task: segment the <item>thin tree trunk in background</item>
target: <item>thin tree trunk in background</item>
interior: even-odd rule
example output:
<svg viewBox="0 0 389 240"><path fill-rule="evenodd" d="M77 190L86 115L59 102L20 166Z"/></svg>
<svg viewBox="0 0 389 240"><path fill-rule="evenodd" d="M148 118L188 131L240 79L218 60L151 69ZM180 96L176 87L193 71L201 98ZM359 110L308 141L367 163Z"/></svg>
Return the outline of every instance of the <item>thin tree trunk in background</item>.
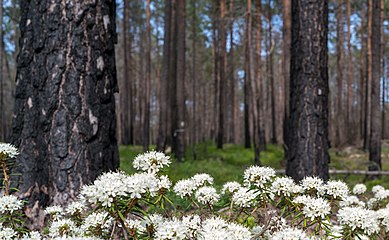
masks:
<svg viewBox="0 0 389 240"><path fill-rule="evenodd" d="M149 150L150 138L150 107L151 85L151 30L150 17L151 17L150 10L150 0L146 0L146 46L145 59L146 63L145 76L145 93L144 97L145 103L145 116L143 130L143 151L147 151Z"/></svg>
<svg viewBox="0 0 389 240"><path fill-rule="evenodd" d="M255 78L254 69L254 52L252 40L252 4L251 0L248 0L247 5L247 32L246 30L247 38L247 47L246 49L248 57L248 69L249 79L251 86L250 96L251 98L251 106L253 121L253 133L254 155L254 165L260 165L260 125L259 102L259 85L257 84L261 82L261 76L260 65L257 66L257 78ZM256 54L260 53L260 49L258 49L258 42L260 42L260 27L256 32L257 39L255 48ZM255 12L257 16L256 18L260 17L260 5L257 4L257 7ZM258 60L262 57L259 55ZM260 59L258 63L261 64ZM257 27L259 26L257 22Z"/></svg>
<svg viewBox="0 0 389 240"><path fill-rule="evenodd" d="M289 116L289 99L290 90L289 92L290 62L290 55L291 33L291 0L283 0L282 17L283 15L283 40L282 45L283 49L282 60L282 72L284 88L284 107L283 130L284 152L285 159L287 159L288 145L288 131L289 127L287 125L288 120Z"/></svg>
<svg viewBox="0 0 389 240"><path fill-rule="evenodd" d="M219 115L218 102L219 87L220 83L220 78L219 74L220 72L219 67L220 69L219 56L220 52L219 43L220 32L218 29L220 24L218 20L219 16L219 1L212 1L212 10L213 14L212 25L212 48L213 70L213 83L214 87L213 104L213 109L212 113L213 117L212 119L211 138L217 141L218 127L218 119Z"/></svg>
<svg viewBox="0 0 389 240"><path fill-rule="evenodd" d="M276 109L274 83L274 78L273 57L273 49L272 18L272 13L271 0L268 0L268 12L269 30L268 35L269 33L269 50L268 48L269 54L269 72L270 88L271 108L271 126L272 130L271 135L271 143L273 144L277 144L276 123Z"/></svg>
<svg viewBox="0 0 389 240"><path fill-rule="evenodd" d="M219 127L217 141L217 148L223 148L224 139L225 123L225 115L226 109L225 111L226 79L225 75L226 63L226 27L225 29L226 23L226 4L225 0L220 0L220 18L219 31L221 43L219 53L219 70L220 82L219 87L220 85L219 102Z"/></svg>
<svg viewBox="0 0 389 240"><path fill-rule="evenodd" d="M236 108L235 79L235 74L234 53L234 33L233 29L234 19L234 4L233 6L234 1L230 1L230 7L229 5L230 11L229 10L230 18L230 44L229 63L229 67L230 89L230 102L231 110L230 108L231 114L230 124L231 130L231 135L230 142L235 143L236 143L238 137L237 136L236 128L235 123L236 125L237 112Z"/></svg>
<svg viewBox="0 0 389 240"><path fill-rule="evenodd" d="M329 146L328 133L328 96L329 92L328 81L328 1L292 0L292 34L291 49L290 104L290 148L288 152L288 161L286 173L297 181L307 176L317 176L325 180L329 180L329 157L328 150Z"/></svg>
<svg viewBox="0 0 389 240"><path fill-rule="evenodd" d="M248 70L249 59L248 54L247 54L249 50L247 49L248 47L247 40L248 42L247 35L249 34L245 33L245 39L246 43L244 45L244 67L245 71L244 76L244 84L243 88L244 92L243 91L244 97L244 147L247 148L251 148L250 126L250 116L249 112L250 108L249 101L251 96L250 95L249 88L250 80ZM247 33L248 29L246 29Z"/></svg>
<svg viewBox="0 0 389 240"><path fill-rule="evenodd" d="M160 83L160 91L159 116L159 123L157 143L157 151L165 151L167 141L168 125L168 90L170 69L171 47L171 34L172 8L171 1L166 1L164 9L164 39L163 52L162 69Z"/></svg>
<svg viewBox="0 0 389 240"><path fill-rule="evenodd" d="M366 58L366 69L367 67L366 74L367 74L365 86L365 111L364 130L365 136L364 134L363 148L368 151L370 144L370 130L371 122L370 124L371 118L371 95L372 73L372 47L371 43L372 33L372 8L373 0L368 0L368 9L367 32L367 44L366 49L367 47Z"/></svg>
<svg viewBox="0 0 389 240"><path fill-rule="evenodd" d="M346 0L347 18L347 72L347 97L346 126L345 124L346 130L346 134L347 138L345 142L350 143L351 139L352 136L350 135L353 130L353 126L354 121L352 122L351 122L352 104L351 106L352 98L352 65L351 67L352 62L352 58L351 39L351 7L350 0Z"/></svg>
<svg viewBox="0 0 389 240"><path fill-rule="evenodd" d="M184 97L185 87L185 40L186 36L185 31L185 0L177 0L176 24L177 28L177 54L176 83L176 93L175 106L173 107L173 111L177 110L176 111L176 116L174 129L174 134L173 138L174 142L173 147L175 155L177 161L183 161L185 149L184 143L185 137L185 95Z"/></svg>
<svg viewBox="0 0 389 240"><path fill-rule="evenodd" d="M335 146L338 147L343 144L344 115L343 114L343 84L344 76L343 78L344 58L344 35L343 24L344 26L343 17L343 10L344 0L340 0L337 6L336 15L337 22L336 25L337 38L336 43L336 69L337 75L336 73L337 91L337 106L335 115L337 120L336 123L335 142Z"/></svg>
<svg viewBox="0 0 389 240"><path fill-rule="evenodd" d="M192 0L192 31L192 84L192 93L193 103L192 130L191 130L193 138L192 140L193 148L193 159L196 160L197 158L197 151L196 147L197 141L197 115L196 111L197 105L196 107L197 102L196 91L196 42L197 38L196 29L197 24L196 17L196 0Z"/></svg>
<svg viewBox="0 0 389 240"><path fill-rule="evenodd" d="M369 6L371 7L368 12L372 11L372 20L371 43L371 51L372 55L371 62L372 77L371 100L371 119L370 138L369 155L369 159L370 163L369 168L370 171L374 171L381 170L381 127L380 100L380 72L381 62L380 64L381 56L381 0L377 0L372 2L374 4Z"/></svg>
<svg viewBox="0 0 389 240"><path fill-rule="evenodd" d="M365 12L364 7L366 2L362 1L360 6L361 6L360 14L361 16L361 47L359 59L360 65L360 82L359 89L360 97L359 101L360 105L360 127L359 125L360 131L359 129L360 135L360 139L364 139L365 132L364 131L364 113L365 109L364 106L365 102L364 99L365 81L366 83L365 74L365 53L366 55L365 48L365 43L366 39L364 34L365 32Z"/></svg>
<svg viewBox="0 0 389 240"><path fill-rule="evenodd" d="M381 60L382 64L381 69L381 76L383 80L382 83L382 98L381 107L382 105L381 130L382 130L381 137L383 139L385 139L386 135L386 106L385 102L386 94L386 88L385 90L387 83L386 84L385 67L385 33L384 29L385 13L385 1L381 0L381 30L380 28L381 34Z"/></svg>

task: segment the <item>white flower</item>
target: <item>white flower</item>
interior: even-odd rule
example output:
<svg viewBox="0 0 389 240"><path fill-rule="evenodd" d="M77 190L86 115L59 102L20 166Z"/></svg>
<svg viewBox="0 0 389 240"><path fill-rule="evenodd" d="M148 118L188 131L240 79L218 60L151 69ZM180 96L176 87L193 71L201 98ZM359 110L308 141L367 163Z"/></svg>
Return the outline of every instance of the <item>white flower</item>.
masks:
<svg viewBox="0 0 389 240"><path fill-rule="evenodd" d="M4 229L0 224L0 239L5 240L12 240L16 238L17 234L17 232L11 228L5 227Z"/></svg>
<svg viewBox="0 0 389 240"><path fill-rule="evenodd" d="M233 193L238 190L241 186L241 184L237 182L233 181L234 182L228 182L224 184L221 192L223 194L227 193L225 192Z"/></svg>
<svg viewBox="0 0 389 240"><path fill-rule="evenodd" d="M55 219L57 219L63 215L63 208L60 206L54 205L56 206L50 206L45 209L45 213L50 215Z"/></svg>
<svg viewBox="0 0 389 240"><path fill-rule="evenodd" d="M51 223L51 225L49 228L49 236L52 237L64 237L77 235L75 234L80 231L78 229L73 221L69 219L61 219Z"/></svg>
<svg viewBox="0 0 389 240"><path fill-rule="evenodd" d="M331 208L329 203L326 199L320 198L315 198L307 196L304 202L301 202L301 199L298 199L296 203L300 203L304 205L302 210L305 217L310 219L312 222L315 218L319 218L324 219L326 215L330 214Z"/></svg>
<svg viewBox="0 0 389 240"><path fill-rule="evenodd" d="M80 202L76 201L74 202L73 202L67 206L66 211L68 214L73 215L79 213L80 213L85 209L85 205Z"/></svg>
<svg viewBox="0 0 389 240"><path fill-rule="evenodd" d="M181 180L176 183L173 189L176 194L182 198L187 197L192 195L193 193L197 188L195 182L191 179L183 179L185 180Z"/></svg>
<svg viewBox="0 0 389 240"><path fill-rule="evenodd" d="M93 236L95 231L97 230L101 231L100 230L104 233L108 233L113 223L113 219L111 218L107 212L93 212L85 218L84 222L81 227L82 232L83 232L88 235L92 235Z"/></svg>
<svg viewBox="0 0 389 240"><path fill-rule="evenodd" d="M218 194L217 193L216 189L212 187L205 186L198 189L195 194L195 197L197 201L203 204L208 204L213 205L220 199L220 195Z"/></svg>
<svg viewBox="0 0 389 240"><path fill-rule="evenodd" d="M244 240L251 239L252 235L249 229L241 225L234 223L229 223L227 227L228 231L229 231L231 236L229 239L242 240Z"/></svg>
<svg viewBox="0 0 389 240"><path fill-rule="evenodd" d="M182 223L184 224L187 229L187 238L192 239L196 239L198 234L198 232L201 227L201 220L199 216L197 215L187 215L189 216L184 216L182 219Z"/></svg>
<svg viewBox="0 0 389 240"><path fill-rule="evenodd" d="M366 204L358 199L358 197L351 195L352 196L348 196L342 199L339 204L341 208L342 207L349 207L354 206L365 207Z"/></svg>
<svg viewBox="0 0 389 240"><path fill-rule="evenodd" d="M158 214L153 214L147 217L149 218L145 220L145 224L148 225L152 225L155 227L153 228L158 228L159 226L164 224L164 217L163 219L162 215Z"/></svg>
<svg viewBox="0 0 389 240"><path fill-rule="evenodd" d="M241 187L234 193L232 199L233 203L239 207L250 207L254 206L257 202L257 197L259 196L259 192L258 192L254 190L250 190L250 189L245 187Z"/></svg>
<svg viewBox="0 0 389 240"><path fill-rule="evenodd" d="M202 222L202 227L198 235L198 240L220 240L231 239L232 235L231 234L229 230L228 232L228 224L222 219L218 217L213 217L208 219L207 219Z"/></svg>
<svg viewBox="0 0 389 240"><path fill-rule="evenodd" d="M158 180L158 189L164 189L169 190L172 185L172 184L168 176L164 175L162 176L160 176Z"/></svg>
<svg viewBox="0 0 389 240"><path fill-rule="evenodd" d="M208 174L204 173L199 173L201 174L196 174L191 178L193 181L196 187L197 188L203 186L207 183L212 185L214 180L213 177Z"/></svg>
<svg viewBox="0 0 389 240"><path fill-rule="evenodd" d="M265 184L266 184L272 180L272 178L274 178L276 174L275 170L269 167L250 166L252 167L247 168L244 173L244 183L248 186L254 185L260 188L263 188Z"/></svg>
<svg viewBox="0 0 389 240"><path fill-rule="evenodd" d="M297 196L296 198L294 198L293 202L297 204L303 204L311 199L310 198L310 197L306 195L301 195Z"/></svg>
<svg viewBox="0 0 389 240"><path fill-rule="evenodd" d="M39 232L35 231L30 231L32 232L26 233L24 234L21 240L41 240L42 238L42 237Z"/></svg>
<svg viewBox="0 0 389 240"><path fill-rule="evenodd" d="M126 220L126 223L125 223L128 229L134 230L138 233L142 234L146 232L146 225L142 221L135 219L129 219L131 220Z"/></svg>
<svg viewBox="0 0 389 240"><path fill-rule="evenodd" d="M374 187L373 185L372 191L374 194L379 191L384 190L386 189L380 185L375 185Z"/></svg>
<svg viewBox="0 0 389 240"><path fill-rule="evenodd" d="M364 194L366 192L367 188L365 184L356 184L353 189L353 194L358 195Z"/></svg>
<svg viewBox="0 0 389 240"><path fill-rule="evenodd" d="M378 199L377 199L373 197L371 198L367 201L367 206L370 210L371 209L375 208L378 202Z"/></svg>
<svg viewBox="0 0 389 240"><path fill-rule="evenodd" d="M171 162L170 158L163 153L154 151L150 151L139 155L134 159L133 164L133 165L135 169L144 171L153 174L157 173L162 168L165 166L169 166Z"/></svg>
<svg viewBox="0 0 389 240"><path fill-rule="evenodd" d="M184 224L176 219L172 219L174 220L166 221L157 227L155 234L155 239L158 240L181 240L186 238L186 233L187 229Z"/></svg>
<svg viewBox="0 0 389 240"><path fill-rule="evenodd" d="M333 197L335 199L342 199L347 196L348 196L349 192L349 188L348 188L347 184L339 180L331 180L327 182L324 189L325 194L326 194ZM321 190L323 190L322 188ZM321 195L323 195L322 193Z"/></svg>
<svg viewBox="0 0 389 240"><path fill-rule="evenodd" d="M0 154L5 158L14 158L19 155L19 153L16 147L8 143L0 143Z"/></svg>
<svg viewBox="0 0 389 240"><path fill-rule="evenodd" d="M300 184L305 192L309 192L313 191L320 192L324 186L324 184L323 180L317 177L304 177L306 178L302 179Z"/></svg>
<svg viewBox="0 0 389 240"><path fill-rule="evenodd" d="M305 232L299 229L295 228L287 227L289 228L285 228L279 231L274 233L271 238L273 240L305 240L310 239Z"/></svg>
<svg viewBox="0 0 389 240"><path fill-rule="evenodd" d="M301 193L302 189L301 186L297 185L294 181L294 180L289 177L277 177L272 183L271 189L272 190L270 191L279 196L283 195L284 196L291 196L292 194Z"/></svg>
<svg viewBox="0 0 389 240"><path fill-rule="evenodd" d="M340 209L339 210L337 216L338 220L342 225L346 225L353 230L359 229L363 231L367 235L378 233L380 229L379 225L378 216L374 211L366 209L359 207L345 207Z"/></svg>
<svg viewBox="0 0 389 240"><path fill-rule="evenodd" d="M384 228L386 232L389 232L389 208L385 207L387 208L380 209L376 211L377 216L380 221L380 223Z"/></svg>
<svg viewBox="0 0 389 240"><path fill-rule="evenodd" d="M135 174L127 177L124 181L126 188L125 192L129 194L131 198L135 198L139 199L143 196L141 195L148 192L151 196L155 196L159 190L158 185L158 180L155 175L146 173L137 173Z"/></svg>
<svg viewBox="0 0 389 240"><path fill-rule="evenodd" d="M15 211L20 210L23 206L23 202L13 195L6 195L8 196L4 196L0 197L0 213L4 213L8 212L12 213Z"/></svg>
<svg viewBox="0 0 389 240"><path fill-rule="evenodd" d="M374 192L374 197L379 201L383 200L389 197L389 190L383 189L379 189L381 190L376 190L378 191Z"/></svg>

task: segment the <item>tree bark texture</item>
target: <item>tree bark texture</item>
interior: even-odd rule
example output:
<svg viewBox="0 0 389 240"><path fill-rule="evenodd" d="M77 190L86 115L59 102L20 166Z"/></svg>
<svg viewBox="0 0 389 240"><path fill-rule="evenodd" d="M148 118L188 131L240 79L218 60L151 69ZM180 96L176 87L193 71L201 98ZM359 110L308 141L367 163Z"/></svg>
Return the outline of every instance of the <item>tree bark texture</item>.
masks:
<svg viewBox="0 0 389 240"><path fill-rule="evenodd" d="M371 94L371 119L370 136L369 157L370 163L369 170L374 171L381 170L381 125L380 92L380 87L381 47L381 0L376 0L378 1L373 1L372 10L372 23L371 46L372 58L371 67L372 71Z"/></svg>
<svg viewBox="0 0 389 240"><path fill-rule="evenodd" d="M292 31L290 93L290 115L289 122L290 130L288 158L286 173L296 180L301 180L303 177L315 175L320 177L326 181L329 177L328 169L329 157L328 150L329 146L328 135L328 95L329 91L327 66L328 62L327 49L328 17L328 1L292 0Z"/></svg>
<svg viewBox="0 0 389 240"><path fill-rule="evenodd" d="M343 104L343 92L344 72L343 67L344 69L344 31L343 27L344 25L343 14L343 10L344 0L340 0L336 6L337 7L336 12L337 25L336 26L336 36L337 34L336 43L336 72L337 92L336 99L337 103L336 108L336 116L337 122L336 120L335 139L335 146L338 147L343 144L344 123Z"/></svg>
<svg viewBox="0 0 389 240"><path fill-rule="evenodd" d="M289 116L289 85L290 79L289 81L290 73L290 57L291 35L291 4L290 0L283 0L282 17L283 15L283 30L282 45L283 49L282 58L282 72L284 88L284 107L283 130L283 139L284 143L288 142L287 137L288 139L288 132L289 128L286 123L287 123ZM288 150L285 146L284 148L285 153L285 157Z"/></svg>
<svg viewBox="0 0 389 240"><path fill-rule="evenodd" d="M226 61L226 4L225 0L220 0L220 16L219 33L221 44L220 42L219 56L218 54L219 60L219 79L220 83L219 85L220 89L219 98L219 124L217 140L217 148L221 149L223 147L225 135L224 130L225 132L225 124L226 108L225 110L226 102L225 98L226 96L226 86L227 78L225 77Z"/></svg>
<svg viewBox="0 0 389 240"><path fill-rule="evenodd" d="M13 130L12 141L19 149L20 153L14 173L21 173L19 189L24 193L35 186L34 194L29 197L30 203L38 201L41 206L64 204L76 198L81 186L92 182L101 172L116 169L119 165L117 142L115 135L115 108L114 93L117 89L114 49L114 45L117 41L115 19L115 1L79 1L75 0L65 1L33 0L29 1L21 1L21 27L20 50L17 63L16 92L16 99L12 130Z"/></svg>

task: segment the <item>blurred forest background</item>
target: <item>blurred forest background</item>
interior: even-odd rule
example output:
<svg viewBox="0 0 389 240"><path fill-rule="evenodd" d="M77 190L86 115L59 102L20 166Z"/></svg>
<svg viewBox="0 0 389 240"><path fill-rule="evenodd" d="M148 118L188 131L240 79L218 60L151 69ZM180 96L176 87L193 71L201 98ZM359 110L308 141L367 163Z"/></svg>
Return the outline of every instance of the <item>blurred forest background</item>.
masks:
<svg viewBox="0 0 389 240"><path fill-rule="evenodd" d="M145 150L152 145L159 150L170 149L175 138L181 139L179 149L212 140L221 148L227 143L240 144L250 148L255 125L252 119L258 119L261 132L261 145L264 150L267 143L282 145L285 129L283 125L289 104L289 72L291 28L291 1L257 0L187 0L185 6L177 6L174 1L152 0L117 0L117 26L118 38L116 60L119 92L116 96L117 118L117 137L120 145L142 145ZM329 137L333 148L352 146L368 149L371 116L370 109L372 65L371 61L372 45L369 35L372 30L371 0L331 0L329 4L328 65L330 96ZM0 141L7 141L10 135L14 96L16 65L19 35L18 23L20 16L18 0L0 0L2 7L0 13L1 37L0 46ZM383 139L389 138L389 53L389 21L388 16L389 0L373 0L381 2L381 30L380 107ZM253 82L258 83L259 107L253 107Z"/></svg>

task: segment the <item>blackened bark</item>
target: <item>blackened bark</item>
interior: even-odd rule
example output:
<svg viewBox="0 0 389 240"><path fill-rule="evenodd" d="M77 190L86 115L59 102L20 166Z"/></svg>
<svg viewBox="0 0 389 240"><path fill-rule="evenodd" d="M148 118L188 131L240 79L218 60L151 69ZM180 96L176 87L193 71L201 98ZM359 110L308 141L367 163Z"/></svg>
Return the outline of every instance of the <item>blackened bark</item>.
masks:
<svg viewBox="0 0 389 240"><path fill-rule="evenodd" d="M176 15L177 31L177 55L176 82L176 93L175 106L172 111L176 111L175 115L176 117L173 130L174 130L174 134L173 138L174 142L173 147L176 158L179 162L183 160L185 148L184 144L185 134L185 98L184 93L185 85L184 87L185 79L185 0L177 0L177 11Z"/></svg>
<svg viewBox="0 0 389 240"><path fill-rule="evenodd" d="M328 150L329 146L328 137L328 96L327 49L328 17L328 1L292 0L292 31L290 93L290 116L289 121L290 131L290 148L288 152L288 161L286 173L296 180L300 180L305 176L316 175L327 181L329 177L328 168L329 157Z"/></svg>
<svg viewBox="0 0 389 240"><path fill-rule="evenodd" d="M114 45L117 41L115 18L115 1L63 1L36 0L32 1L21 1L21 27L20 50L17 63L16 98L12 130L13 130L12 141L20 150L20 155L17 159L17 166L14 172L21 173L19 189L23 193L35 186L35 193L29 197L30 203L38 201L40 205L55 204L65 204L76 198L81 186L94 180L101 172L116 169L119 165L117 143L115 135L115 108L114 93L117 89L114 50Z"/></svg>
<svg viewBox="0 0 389 240"><path fill-rule="evenodd" d="M371 119L370 136L369 157L370 163L369 170L375 171L377 170L381 170L381 123L380 116L381 118L380 109L380 71L381 63L380 65L381 47L381 1L373 1L372 10L372 32L371 37L372 59L372 66L371 99Z"/></svg>
<svg viewBox="0 0 389 240"><path fill-rule="evenodd" d="M291 35L291 5L290 0L283 0L283 8L282 12L283 18L283 40L282 45L283 49L282 58L282 72L284 88L284 105L283 128L283 134L284 148L285 156L287 156L288 146L288 132L289 128L287 124L289 116L289 93L290 61L290 57Z"/></svg>

